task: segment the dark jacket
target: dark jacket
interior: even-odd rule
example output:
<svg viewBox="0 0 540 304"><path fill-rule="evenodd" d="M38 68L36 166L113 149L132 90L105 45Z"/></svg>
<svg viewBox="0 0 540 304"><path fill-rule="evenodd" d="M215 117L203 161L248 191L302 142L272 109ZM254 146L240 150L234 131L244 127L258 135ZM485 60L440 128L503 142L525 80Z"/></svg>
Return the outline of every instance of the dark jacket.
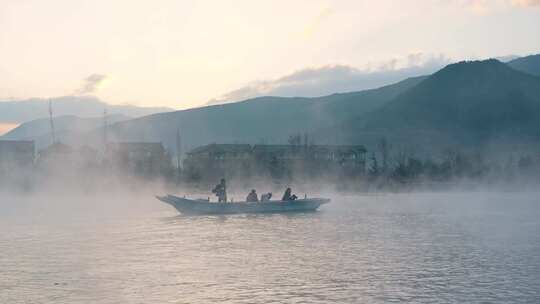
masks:
<svg viewBox="0 0 540 304"><path fill-rule="evenodd" d="M249 193L246 199L247 202L258 202L258 198L257 193L252 191L252 192Z"/></svg>
<svg viewBox="0 0 540 304"><path fill-rule="evenodd" d="M286 201L291 200L291 190L289 187L285 192L282 198L282 201Z"/></svg>
<svg viewBox="0 0 540 304"><path fill-rule="evenodd" d="M226 187L225 183L221 183L217 185L216 185L212 191L218 198L219 202L226 202L227 198L226 191Z"/></svg>

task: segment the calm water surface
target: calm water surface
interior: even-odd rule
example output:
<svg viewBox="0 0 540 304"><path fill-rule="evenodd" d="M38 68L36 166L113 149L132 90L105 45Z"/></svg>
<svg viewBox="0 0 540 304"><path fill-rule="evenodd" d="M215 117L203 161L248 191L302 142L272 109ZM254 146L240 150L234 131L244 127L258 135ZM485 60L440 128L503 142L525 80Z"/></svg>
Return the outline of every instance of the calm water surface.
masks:
<svg viewBox="0 0 540 304"><path fill-rule="evenodd" d="M151 198L128 199L120 197L109 199L67 197L10 199L0 197L0 303L276 303L383 303L402 302L425 303L540 303L540 201L537 194L495 193L469 193L465 194L404 194L339 197L316 213L278 215L181 216L173 209Z"/></svg>

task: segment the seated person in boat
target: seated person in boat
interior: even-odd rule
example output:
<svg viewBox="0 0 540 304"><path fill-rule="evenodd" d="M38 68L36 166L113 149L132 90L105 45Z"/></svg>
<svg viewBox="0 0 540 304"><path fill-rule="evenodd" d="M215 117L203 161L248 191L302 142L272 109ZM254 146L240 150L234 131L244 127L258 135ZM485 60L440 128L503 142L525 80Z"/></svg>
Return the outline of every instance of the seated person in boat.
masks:
<svg viewBox="0 0 540 304"><path fill-rule="evenodd" d="M249 202L258 202L258 196L255 189L252 189L250 193L247 196L246 201Z"/></svg>
<svg viewBox="0 0 540 304"><path fill-rule="evenodd" d="M226 187L225 179L221 179L220 183L216 185L212 191L218 198L218 202L227 202Z"/></svg>
<svg viewBox="0 0 540 304"><path fill-rule="evenodd" d="M291 188L287 188L282 198L282 201L286 201L295 200L297 199L297 196L293 194L291 196Z"/></svg>
<svg viewBox="0 0 540 304"><path fill-rule="evenodd" d="M268 193L261 195L261 202L270 201L271 197L272 197L272 193L268 192L270 193Z"/></svg>

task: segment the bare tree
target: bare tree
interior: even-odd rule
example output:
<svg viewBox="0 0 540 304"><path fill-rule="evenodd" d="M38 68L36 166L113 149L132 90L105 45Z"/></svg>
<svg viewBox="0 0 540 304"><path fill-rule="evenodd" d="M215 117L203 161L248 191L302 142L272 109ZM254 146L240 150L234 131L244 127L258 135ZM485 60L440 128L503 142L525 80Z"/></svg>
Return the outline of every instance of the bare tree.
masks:
<svg viewBox="0 0 540 304"><path fill-rule="evenodd" d="M370 156L371 164L369 170L368 170L370 175L373 176L378 176L380 171L376 156L375 157L375 153L371 153L371 158Z"/></svg>
<svg viewBox="0 0 540 304"><path fill-rule="evenodd" d="M389 157L391 146L387 141L385 137L383 137L379 140L378 147L379 151L381 155L382 161L382 172L385 173L388 171L388 165Z"/></svg>
<svg viewBox="0 0 540 304"><path fill-rule="evenodd" d="M299 134L289 135L288 141L289 145L296 146L300 146L302 141L302 136Z"/></svg>

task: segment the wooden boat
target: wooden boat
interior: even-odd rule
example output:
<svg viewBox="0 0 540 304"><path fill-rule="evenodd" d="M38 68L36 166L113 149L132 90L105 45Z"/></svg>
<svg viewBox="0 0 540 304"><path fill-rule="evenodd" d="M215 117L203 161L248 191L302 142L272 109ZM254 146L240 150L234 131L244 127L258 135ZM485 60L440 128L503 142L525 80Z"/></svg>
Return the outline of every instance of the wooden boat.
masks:
<svg viewBox="0 0 540 304"><path fill-rule="evenodd" d="M237 202L223 203L211 202L207 200L196 200L184 198L172 195L156 196L157 199L171 205L180 212L184 214L227 214L250 213L272 213L316 211L320 205L330 202L330 199L322 198L311 198L299 199L292 201L276 201L254 202Z"/></svg>

